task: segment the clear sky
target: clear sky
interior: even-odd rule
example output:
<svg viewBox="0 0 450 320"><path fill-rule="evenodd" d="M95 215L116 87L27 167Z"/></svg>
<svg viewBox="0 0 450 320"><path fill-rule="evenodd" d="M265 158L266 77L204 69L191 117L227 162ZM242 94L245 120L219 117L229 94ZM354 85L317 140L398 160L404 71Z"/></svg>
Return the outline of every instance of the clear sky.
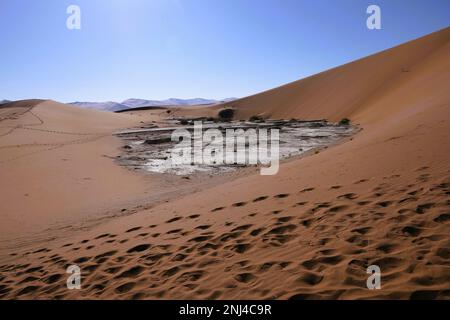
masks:
<svg viewBox="0 0 450 320"><path fill-rule="evenodd" d="M0 99L48 98L64 102L79 101L121 101L128 98L165 99L170 97L185 98L201 97L210 98L242 97L284 84L382 50L446 27L450 25L450 0L444 0L175 0L0 0ZM382 15L382 30L369 30L366 26L366 8L371 4L380 5ZM81 7L81 30L69 30L66 26L66 9L71 3Z"/></svg>

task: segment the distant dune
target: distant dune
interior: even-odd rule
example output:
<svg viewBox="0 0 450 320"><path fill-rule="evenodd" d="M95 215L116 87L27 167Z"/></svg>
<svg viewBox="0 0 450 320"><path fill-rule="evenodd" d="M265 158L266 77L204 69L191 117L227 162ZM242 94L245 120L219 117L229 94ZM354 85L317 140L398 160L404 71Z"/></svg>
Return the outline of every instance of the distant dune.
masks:
<svg viewBox="0 0 450 320"><path fill-rule="evenodd" d="M137 209L125 217L116 216L63 238L37 241L19 248L4 248L1 255L0 275L3 279L0 298L147 299L449 299L450 169L450 28L380 53L269 91L213 107L179 111L183 115L217 112L219 108L232 107L242 119L257 115L273 118L326 119L336 121L346 117L363 129L347 141L307 157L282 163L276 176L236 175L233 179L195 190L192 194L176 194L165 202ZM17 109L13 113L0 109L1 190L2 204L1 228L10 244L16 229L33 229L33 218L42 226L56 222L57 215L83 214L84 207L98 210L102 207L125 206L128 198L138 203L136 196L154 177L144 181L140 175L116 166L108 156L115 154L120 143L109 134L116 128L138 125L143 119L159 121L156 111L141 111L135 114L109 114L73 108L47 101L36 105L26 113ZM83 289L70 291L65 288L65 267L75 262L83 272ZM382 290L367 290L367 266L376 264L382 269ZM189 180L170 181L174 189L189 185Z"/></svg>

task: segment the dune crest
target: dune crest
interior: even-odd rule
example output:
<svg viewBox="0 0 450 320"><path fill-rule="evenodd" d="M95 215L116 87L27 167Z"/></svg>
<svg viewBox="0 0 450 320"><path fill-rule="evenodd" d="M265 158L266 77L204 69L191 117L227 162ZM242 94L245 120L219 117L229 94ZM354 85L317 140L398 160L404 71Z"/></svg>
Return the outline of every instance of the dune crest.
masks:
<svg viewBox="0 0 450 320"><path fill-rule="evenodd" d="M434 60L433 55L442 52L440 59L445 59L450 35L450 28L448 28L382 52L282 86L251 96L224 104L219 107L233 107L237 109L239 118L248 118L252 116L261 114L273 118L294 118L314 120L319 119L327 119L331 121L338 121L345 117L350 118L362 123L367 122L363 114L381 112L372 102L384 96L391 87L406 81L413 80L420 71L422 64L429 60ZM388 116L394 111L384 106ZM439 86L445 88L445 80ZM441 74L446 74L441 69Z"/></svg>

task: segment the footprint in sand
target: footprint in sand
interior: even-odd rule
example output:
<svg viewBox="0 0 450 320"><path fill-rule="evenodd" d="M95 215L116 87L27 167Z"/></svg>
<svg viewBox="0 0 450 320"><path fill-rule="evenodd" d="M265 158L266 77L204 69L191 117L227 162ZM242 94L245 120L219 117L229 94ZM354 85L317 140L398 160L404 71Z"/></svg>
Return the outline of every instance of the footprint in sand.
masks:
<svg viewBox="0 0 450 320"><path fill-rule="evenodd" d="M128 282L130 283L126 283L122 285L121 285L115 289L116 293L121 294L126 293L133 289L135 287L135 283L133 282Z"/></svg>
<svg viewBox="0 0 450 320"><path fill-rule="evenodd" d="M344 199L353 200L359 197L358 196L358 195L354 193L348 193L341 195L336 198L340 199Z"/></svg>
<svg viewBox="0 0 450 320"><path fill-rule="evenodd" d="M416 180L421 182L425 182L429 181L429 180L431 176L430 174L421 174L423 175L419 175Z"/></svg>
<svg viewBox="0 0 450 320"><path fill-rule="evenodd" d="M212 226L210 225L199 225L201 226L197 226L195 229L201 230L205 230L210 228Z"/></svg>
<svg viewBox="0 0 450 320"><path fill-rule="evenodd" d="M415 237L419 236L421 233L422 231L423 230L414 226L407 226L403 228L402 229L402 233L408 236Z"/></svg>
<svg viewBox="0 0 450 320"><path fill-rule="evenodd" d="M328 209L327 212L335 213L340 212L349 208L349 206L345 205L338 205L340 206L335 206Z"/></svg>
<svg viewBox="0 0 450 320"><path fill-rule="evenodd" d="M443 223L444 222L450 221L450 213L443 213L445 214L441 214L435 218L434 219L435 222Z"/></svg>
<svg viewBox="0 0 450 320"><path fill-rule="evenodd" d="M309 228L311 224L313 221L313 219L304 219L300 221L300 224L307 228Z"/></svg>
<svg viewBox="0 0 450 320"><path fill-rule="evenodd" d="M46 248L41 248L43 249L39 249L31 253L34 253L32 254L47 252L48 252L52 251Z"/></svg>
<svg viewBox="0 0 450 320"><path fill-rule="evenodd" d="M203 242L208 240L212 238L211 236L199 236L195 237L189 240L189 242Z"/></svg>
<svg viewBox="0 0 450 320"><path fill-rule="evenodd" d="M389 206L394 202L390 201L380 201L382 202L378 202L375 204L381 207L387 207Z"/></svg>
<svg viewBox="0 0 450 320"><path fill-rule="evenodd" d="M100 259L101 258L110 257L114 255L119 251L115 250L111 250L113 251L108 251L98 255L94 257L94 260Z"/></svg>
<svg viewBox="0 0 450 320"><path fill-rule="evenodd" d="M148 244L142 244L131 248L127 251L127 253L131 253L140 252L144 251L150 248L150 245Z"/></svg>
<svg viewBox="0 0 450 320"><path fill-rule="evenodd" d="M438 297L439 291L433 290L419 290L413 292L410 297L411 300L434 300Z"/></svg>
<svg viewBox="0 0 450 320"><path fill-rule="evenodd" d="M287 197L290 195L288 194L277 194L279 195L275 195L274 198L278 199L282 199Z"/></svg>
<svg viewBox="0 0 450 320"><path fill-rule="evenodd" d="M182 261L188 257L189 256L184 254L178 253L170 260L175 261Z"/></svg>
<svg viewBox="0 0 450 320"><path fill-rule="evenodd" d="M90 260L90 257L81 257L75 260L74 261L75 264L81 264L86 262Z"/></svg>
<svg viewBox="0 0 450 320"><path fill-rule="evenodd" d="M31 293L36 291L41 288L38 286L28 286L18 291L17 296L19 296Z"/></svg>
<svg viewBox="0 0 450 320"><path fill-rule="evenodd" d="M29 276L18 282L19 285L22 284L30 282L33 282L39 280L39 278L33 276Z"/></svg>
<svg viewBox="0 0 450 320"><path fill-rule="evenodd" d="M162 276L165 277L170 277L174 275L180 271L180 268L176 266L174 267L173 267L162 272Z"/></svg>
<svg viewBox="0 0 450 320"><path fill-rule="evenodd" d="M304 284L311 286L317 285L318 284L323 280L323 276L322 275L310 272L303 272L303 274L298 278L297 278L296 282Z"/></svg>
<svg viewBox="0 0 450 320"><path fill-rule="evenodd" d="M410 202L414 202L418 200L418 198L414 197L406 197L401 199L397 202L400 204L408 203Z"/></svg>
<svg viewBox="0 0 450 320"><path fill-rule="evenodd" d="M436 255L440 257L445 260L449 260L450 258L450 249L446 247L441 247L443 248L439 248L436 252Z"/></svg>
<svg viewBox="0 0 450 320"><path fill-rule="evenodd" d="M231 247L231 251L232 250L240 254L244 253L250 249L251 248L251 244L245 243L243 244L238 244Z"/></svg>
<svg viewBox="0 0 450 320"><path fill-rule="evenodd" d="M302 201L304 202L299 202L293 205L293 207L302 206L306 205L308 202L306 201Z"/></svg>
<svg viewBox="0 0 450 320"><path fill-rule="evenodd" d="M248 203L244 202L239 202L235 203L231 206L236 207L241 207L246 205Z"/></svg>
<svg viewBox="0 0 450 320"><path fill-rule="evenodd" d="M414 190L410 192L408 192L408 195L414 196L421 192L422 190L423 192L423 188L419 188L421 189Z"/></svg>
<svg viewBox="0 0 450 320"><path fill-rule="evenodd" d="M239 282L244 283L248 283L255 279L256 277L251 273L242 273L238 274L233 278Z"/></svg>
<svg viewBox="0 0 450 320"><path fill-rule="evenodd" d="M166 221L166 223L169 223L167 224L172 223L178 221L182 219L181 217L176 217L172 218Z"/></svg>
<svg viewBox="0 0 450 320"><path fill-rule="evenodd" d="M433 203L426 203L418 205L415 211L420 214L423 214L430 209L436 205Z"/></svg>
<svg viewBox="0 0 450 320"><path fill-rule="evenodd" d="M362 235L366 234L373 228L369 227L360 227L362 228L358 228L351 230L351 232L355 232L358 233Z"/></svg>
<svg viewBox="0 0 450 320"><path fill-rule="evenodd" d="M169 231L165 234L171 235L169 234L174 234L179 233L184 230L182 229L174 229Z"/></svg>
<svg viewBox="0 0 450 320"><path fill-rule="evenodd" d="M259 272L264 272L270 269L275 263L276 262L266 262L262 264L258 267Z"/></svg>
<svg viewBox="0 0 450 320"><path fill-rule="evenodd" d="M297 227L296 225L290 224L288 225L287 225L276 227L267 232L266 235L271 235L276 234L274 235L283 234L290 232L296 229Z"/></svg>
<svg viewBox="0 0 450 320"><path fill-rule="evenodd" d="M206 273L205 271L201 270L197 270L193 271L185 272L179 276L176 280L176 281L184 283L187 282L195 282L201 279Z"/></svg>
<svg viewBox="0 0 450 320"><path fill-rule="evenodd" d="M389 272L395 269L399 268L405 264L405 261L399 258L395 257L383 257L372 262L371 264L377 265L380 266L381 270L385 270L385 272Z"/></svg>
<svg viewBox="0 0 450 320"><path fill-rule="evenodd" d="M136 227L132 228L126 231L126 233L128 233L136 231L141 229L141 227Z"/></svg>
<svg viewBox="0 0 450 320"><path fill-rule="evenodd" d="M149 234L147 233L141 233L137 235L136 238L141 237L145 237Z"/></svg>
<svg viewBox="0 0 450 320"><path fill-rule="evenodd" d="M285 223L290 221L295 217L291 216L289 216L285 217L277 218L277 222L280 223Z"/></svg>
<svg viewBox="0 0 450 320"><path fill-rule="evenodd" d="M263 230L264 232L264 228L257 228L259 229L255 229L250 232L250 235L253 236L258 236Z"/></svg>
<svg viewBox="0 0 450 320"><path fill-rule="evenodd" d="M247 224L245 225L239 226L231 230L231 232L242 231L248 230L248 229L254 225L250 224Z"/></svg>
<svg viewBox="0 0 450 320"><path fill-rule="evenodd" d="M395 249L399 248L397 247L399 246L393 243L382 243L376 247L376 249L384 253L392 253Z"/></svg>
<svg viewBox="0 0 450 320"><path fill-rule="evenodd" d="M109 236L111 235L107 233L108 234L102 234L96 237L95 240L96 240L108 237Z"/></svg>
<svg viewBox="0 0 450 320"><path fill-rule="evenodd" d="M227 242L228 240L237 238L244 232L242 231L235 231L237 232L232 232L226 233L220 236L218 240L221 242Z"/></svg>
<svg viewBox="0 0 450 320"><path fill-rule="evenodd" d="M140 266L135 266L123 272L116 276L116 278L133 278L135 277L144 271L144 268Z"/></svg>
<svg viewBox="0 0 450 320"><path fill-rule="evenodd" d="M254 199L253 202L258 202L266 200L268 197L269 196L261 196L259 197Z"/></svg>
<svg viewBox="0 0 450 320"><path fill-rule="evenodd" d="M284 262L280 262L278 265L283 269L284 269L293 263L289 261L282 261Z"/></svg>

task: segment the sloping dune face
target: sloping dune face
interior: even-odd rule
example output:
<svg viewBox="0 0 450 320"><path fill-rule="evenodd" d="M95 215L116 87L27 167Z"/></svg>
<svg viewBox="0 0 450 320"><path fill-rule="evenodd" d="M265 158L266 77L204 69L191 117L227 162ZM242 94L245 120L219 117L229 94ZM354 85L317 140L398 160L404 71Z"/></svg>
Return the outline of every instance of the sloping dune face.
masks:
<svg viewBox="0 0 450 320"><path fill-rule="evenodd" d="M380 298L403 299L448 299L450 283L449 255L450 213L450 122L450 33L448 29L388 51L280 88L228 104L236 108L240 118L262 113L271 117L322 118L337 120L345 116L360 124L363 130L349 141L308 157L283 164L276 176L246 176L102 225L76 236L17 252L12 260L0 266L2 281L0 298L26 298L215 299L367 299ZM81 290L67 290L65 269L72 264L80 265L83 277ZM372 264L381 268L381 290L369 290L366 285L367 269Z"/></svg>
<svg viewBox="0 0 450 320"><path fill-rule="evenodd" d="M1 208L0 239L4 240L32 234L63 222L82 221L85 217L106 209L108 204L123 198L123 190L115 185L118 181L127 186L135 186L140 179L131 175L124 169L116 166L107 156L113 156L121 142L111 136L112 131L134 125L138 122L133 116L80 109L51 101L33 100L26 100L3 105L0 109L0 170Z"/></svg>
<svg viewBox="0 0 450 320"><path fill-rule="evenodd" d="M394 103L389 106L384 104L381 110L373 104L377 99L386 95L387 90L391 90L394 83L402 83L413 80L420 73L421 65L430 60L434 60L429 56L438 54L447 50L450 28L444 30L380 53L321 73L274 89L222 105L236 108L238 112L237 117L246 118L256 115L263 115L274 118L325 119L336 121L346 117L365 123L366 118L360 116L363 111L378 113L385 112L389 115L393 113L392 106L396 108L409 106L409 103L399 106ZM437 92L449 87L441 79L437 78L434 85L438 85ZM444 70L436 70L442 78L445 74ZM434 63L443 67L442 62L435 61ZM442 53L440 59L448 60Z"/></svg>

